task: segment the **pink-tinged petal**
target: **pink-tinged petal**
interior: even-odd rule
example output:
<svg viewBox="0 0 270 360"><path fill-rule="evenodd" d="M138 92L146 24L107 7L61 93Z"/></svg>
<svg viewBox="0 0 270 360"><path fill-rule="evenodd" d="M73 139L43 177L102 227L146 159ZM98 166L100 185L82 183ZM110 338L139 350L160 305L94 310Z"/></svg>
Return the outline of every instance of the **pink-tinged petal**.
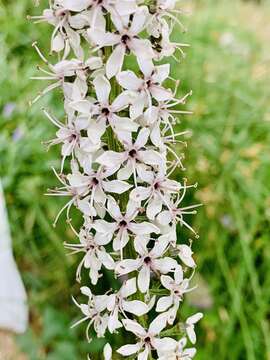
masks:
<svg viewBox="0 0 270 360"><path fill-rule="evenodd" d="M174 286L174 281L170 276L166 275L162 275L160 279L162 284L166 289L171 290L172 290L173 284Z"/></svg>
<svg viewBox="0 0 270 360"><path fill-rule="evenodd" d="M138 278L138 286L139 290L143 293L145 293L148 291L150 284L150 270L149 266L145 265L143 265L139 273Z"/></svg>
<svg viewBox="0 0 270 360"><path fill-rule="evenodd" d="M139 64L140 69L146 78L150 78L152 74L155 69L154 65L153 64L152 59L143 59L139 57L138 59L137 57L138 66Z"/></svg>
<svg viewBox="0 0 270 360"><path fill-rule="evenodd" d="M118 179L123 180L128 180L133 173L133 169L132 162L130 161L128 161L126 165L118 171L117 176Z"/></svg>
<svg viewBox="0 0 270 360"><path fill-rule="evenodd" d="M109 270L113 270L115 266L114 260L112 258L105 250L103 251L97 251L97 255L99 259L105 267L105 268Z"/></svg>
<svg viewBox="0 0 270 360"><path fill-rule="evenodd" d="M162 225L162 226L166 226L166 225L170 224L170 223L172 220L172 216L170 212L171 211L166 210L161 212L160 212L158 216L157 215L157 219L158 223Z"/></svg>
<svg viewBox="0 0 270 360"><path fill-rule="evenodd" d="M171 258L167 257L166 257L162 259L157 259L153 260L155 268L159 271L164 274L166 274L173 271L177 268L177 261Z"/></svg>
<svg viewBox="0 0 270 360"><path fill-rule="evenodd" d="M139 255L143 256L148 253L147 245L149 241L150 241L149 236L136 236L134 242L134 246L135 250Z"/></svg>
<svg viewBox="0 0 270 360"><path fill-rule="evenodd" d="M109 100L110 90L111 92L111 86L109 81L103 76L100 75L94 78L93 82L95 90L98 100L101 104L108 104Z"/></svg>
<svg viewBox="0 0 270 360"><path fill-rule="evenodd" d="M124 16L132 14L136 11L137 7L136 1L125 1L127 0L121 1L122 0L118 1L114 4L116 11L120 16Z"/></svg>
<svg viewBox="0 0 270 360"><path fill-rule="evenodd" d="M128 91L124 91L116 97L111 106L113 112L118 112L124 109L129 105L130 105L133 100L134 100L134 96L132 92Z"/></svg>
<svg viewBox="0 0 270 360"><path fill-rule="evenodd" d="M139 151L138 154L140 161L141 161L148 165L154 166L165 167L165 162L162 156L157 151L153 150L147 150L143 151Z"/></svg>
<svg viewBox="0 0 270 360"><path fill-rule="evenodd" d="M80 288L81 293L84 295L90 297L88 298L92 298L92 293L90 289L91 288L89 288L85 286L84 286Z"/></svg>
<svg viewBox="0 0 270 360"><path fill-rule="evenodd" d="M107 343L104 347L103 351L104 359L105 360L112 360L112 349L109 343Z"/></svg>
<svg viewBox="0 0 270 360"><path fill-rule="evenodd" d="M110 151L106 151L100 156L96 159L96 162L109 168L115 168L118 166L120 166L125 159L127 154L118 152Z"/></svg>
<svg viewBox="0 0 270 360"><path fill-rule="evenodd" d="M134 13L131 25L129 30L131 34L136 35L140 33L144 29L147 18L149 16L149 12L147 7L145 6L140 6L136 12Z"/></svg>
<svg viewBox="0 0 270 360"><path fill-rule="evenodd" d="M104 233L96 232L94 239L97 245L106 245L110 243L112 238L112 234L108 233Z"/></svg>
<svg viewBox="0 0 270 360"><path fill-rule="evenodd" d="M173 303L173 299L172 296L164 296L159 299L157 303L156 310L158 312L163 312L167 310Z"/></svg>
<svg viewBox="0 0 270 360"><path fill-rule="evenodd" d="M137 360L147 360L149 355L150 349L149 351L149 347L146 347L144 351L138 355L138 356Z"/></svg>
<svg viewBox="0 0 270 360"><path fill-rule="evenodd" d="M170 64L163 64L155 67L155 72L152 77L153 82L156 83L162 84L162 82L166 80L169 76L170 72Z"/></svg>
<svg viewBox="0 0 270 360"><path fill-rule="evenodd" d="M121 347L116 351L123 356L129 356L136 353L140 350L141 347L139 343L135 344L125 345Z"/></svg>
<svg viewBox="0 0 270 360"><path fill-rule="evenodd" d="M120 220L122 217L122 216L119 205L118 204L115 199L111 196L108 197L107 208L109 213L115 220L120 221Z"/></svg>
<svg viewBox="0 0 270 360"><path fill-rule="evenodd" d="M126 298L136 293L137 289L136 282L136 277L129 279L124 282L120 290L120 295L122 298Z"/></svg>
<svg viewBox="0 0 270 360"><path fill-rule="evenodd" d="M163 255L165 251L168 246L169 242L169 240L168 236L161 235L155 242L155 244L152 250L151 251L151 255L156 258L157 258Z"/></svg>
<svg viewBox="0 0 270 360"><path fill-rule="evenodd" d="M80 12L86 9L92 4L92 0L75 0L77 1L71 0L61 0L57 2L64 8L64 9L76 12Z"/></svg>
<svg viewBox="0 0 270 360"><path fill-rule="evenodd" d="M87 130L87 134L91 141L95 144L99 144L101 140L101 136L105 133L106 129L106 120L104 117L99 119L97 123L96 120L92 120L89 125Z"/></svg>
<svg viewBox="0 0 270 360"><path fill-rule="evenodd" d="M110 332L110 333L114 333L118 328L122 327L122 323L118 320L118 314L119 316L118 309L119 308L115 308L112 314L110 315L108 323L108 328Z"/></svg>
<svg viewBox="0 0 270 360"><path fill-rule="evenodd" d="M130 132L137 131L139 125L130 119L126 117L122 117L115 115L117 114L112 114L112 115L110 119L110 123L113 130L117 133L118 131L122 132L123 131Z"/></svg>
<svg viewBox="0 0 270 360"><path fill-rule="evenodd" d="M192 257L193 252L192 251L190 247L190 246L183 244L178 246L179 253L178 255L179 257L183 262L186 266L193 268L196 266L195 262Z"/></svg>
<svg viewBox="0 0 270 360"><path fill-rule="evenodd" d="M147 166L143 164L138 164L137 167L137 172L140 179L145 182L149 184L152 184L154 180L154 173L151 171L147 170Z"/></svg>
<svg viewBox="0 0 270 360"><path fill-rule="evenodd" d="M69 105L71 108L81 113L90 115L92 112L92 111L94 108L93 104L89 101L87 100L80 100L78 101L70 102Z"/></svg>
<svg viewBox="0 0 270 360"><path fill-rule="evenodd" d="M115 271L116 274L120 275L124 275L136 270L138 270L137 269L139 265L139 260L137 259L125 259L116 264Z"/></svg>
<svg viewBox="0 0 270 360"><path fill-rule="evenodd" d="M150 197L151 193L152 192L150 187L146 187L138 186L138 187L132 190L130 194L130 198L135 201L140 202L144 200L145 200Z"/></svg>
<svg viewBox="0 0 270 360"><path fill-rule="evenodd" d="M148 140L150 134L150 130L147 128L142 128L139 132L137 136L137 138L134 144L135 147L139 149L145 146Z"/></svg>
<svg viewBox="0 0 270 360"><path fill-rule="evenodd" d="M186 329L187 335L192 344L195 344L197 339L196 340L196 335L193 324L192 326L188 326Z"/></svg>
<svg viewBox="0 0 270 360"><path fill-rule="evenodd" d="M128 71L124 71L120 73L116 76L116 78L118 82L124 89L136 91L137 90L143 85L143 80L137 77L134 72L133 72L129 70Z"/></svg>
<svg viewBox="0 0 270 360"><path fill-rule="evenodd" d="M168 337L165 337L161 339L156 338L155 340L154 338L153 344L156 349L161 352L165 352L169 353L175 349L177 345L177 341L173 339Z"/></svg>
<svg viewBox="0 0 270 360"><path fill-rule="evenodd" d="M104 234L111 234L112 237L115 230L116 230L117 224L115 223L110 223L104 220L100 219L101 220L95 220L92 226L96 231Z"/></svg>
<svg viewBox="0 0 270 360"><path fill-rule="evenodd" d="M144 328L137 322L133 320L128 319L124 319L123 322L123 324L126 330L133 333L138 336L141 337L145 336L146 334L146 332Z"/></svg>
<svg viewBox="0 0 270 360"><path fill-rule="evenodd" d="M141 39L133 38L131 42L130 47L137 57L143 59L153 59L155 55L150 41L146 39Z"/></svg>
<svg viewBox="0 0 270 360"><path fill-rule="evenodd" d="M131 223L129 224L129 228L134 234L139 235L143 235L147 234L156 233L156 234L160 233L160 229L156 226L153 224L147 222L143 222L141 223Z"/></svg>
<svg viewBox="0 0 270 360"><path fill-rule="evenodd" d="M160 86L152 86L150 92L151 90L151 95L159 102L168 100L172 98L173 96L172 91L168 89L166 89Z"/></svg>
<svg viewBox="0 0 270 360"><path fill-rule="evenodd" d="M199 312L189 317L186 321L187 324L189 325L194 324L201 320L203 318L203 314Z"/></svg>
<svg viewBox="0 0 270 360"><path fill-rule="evenodd" d="M102 31L102 30L96 28L94 29L89 29L87 30L87 34L93 43L100 46L100 47L111 46L118 44L121 40L121 36L116 34L111 33Z"/></svg>
<svg viewBox="0 0 270 360"><path fill-rule="evenodd" d="M161 211L163 203L161 199L159 197L155 196L149 202L147 206L146 214L147 214L148 219L153 220L154 220L157 214Z"/></svg>
<svg viewBox="0 0 270 360"><path fill-rule="evenodd" d="M166 327L167 323L167 318L166 314L160 314L152 321L149 327L149 333L153 335L157 335Z"/></svg>
<svg viewBox="0 0 270 360"><path fill-rule="evenodd" d="M106 74L108 78L109 79L110 79L121 71L123 65L125 53L125 47L123 44L119 44L115 48L107 61L106 66Z"/></svg>
<svg viewBox="0 0 270 360"><path fill-rule="evenodd" d="M146 120L148 124L153 124L157 122L159 117L159 108L155 106L153 106L147 109L146 110L144 114L145 120ZM159 124L158 124L155 126L159 128Z"/></svg>
<svg viewBox="0 0 270 360"><path fill-rule="evenodd" d="M124 193L132 187L132 185L120 180L111 180L113 181L103 182L103 185L105 192L110 192L120 194Z"/></svg>
<svg viewBox="0 0 270 360"><path fill-rule="evenodd" d="M142 115L145 107L148 103L148 98L144 91L143 93L138 94L138 95L133 102L130 107L130 115L131 119L135 119Z"/></svg>
<svg viewBox="0 0 270 360"><path fill-rule="evenodd" d="M147 313L149 310L148 306L143 302L142 301L134 300L132 301L124 301L122 302L123 310L133 314L137 316L141 316Z"/></svg>
<svg viewBox="0 0 270 360"><path fill-rule="evenodd" d="M186 282L186 287L188 287L189 281L188 279L184 279L186 280L184 284L183 285L183 280L184 276L182 266L180 265L178 265L174 273L175 282L178 286L179 285L182 283L182 287Z"/></svg>
<svg viewBox="0 0 270 360"><path fill-rule="evenodd" d="M124 229L120 230L115 238L114 237L113 243L113 247L114 251L120 251L126 246L129 241L129 235L127 229Z"/></svg>

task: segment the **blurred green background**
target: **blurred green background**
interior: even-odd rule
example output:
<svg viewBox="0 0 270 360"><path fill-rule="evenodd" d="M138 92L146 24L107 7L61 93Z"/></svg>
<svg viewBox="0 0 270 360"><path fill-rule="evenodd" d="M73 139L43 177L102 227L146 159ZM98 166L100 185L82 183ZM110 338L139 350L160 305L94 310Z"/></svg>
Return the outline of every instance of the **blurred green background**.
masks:
<svg viewBox="0 0 270 360"><path fill-rule="evenodd" d="M270 201L270 98L270 5L268 0L264 2L232 0L181 1L190 14L183 21L189 30L185 35L176 30L175 37L192 45L181 65L174 64L173 75L181 80L183 94L191 89L194 93L187 106L195 115L182 118L180 129L190 129L194 135L189 139L185 162L186 174L190 181L199 183L198 189L187 201L200 201L206 205L193 220L193 226L200 232L200 238L193 243L198 267L200 290L184 305L188 312L203 309L205 316L198 329L198 360L219 359L241 360L270 359L270 250L269 239ZM71 331L70 325L79 315L71 300L71 294L76 295L79 287L75 283L74 275L78 259L67 257L62 242L72 240L73 236L62 218L55 230L51 224L63 201L43 196L47 188L56 186L56 180L50 170L51 166L59 167L58 149L51 149L48 153L40 143L53 137L54 129L39 109L45 105L57 113L62 114L61 99L51 93L30 109L28 103L45 84L28 80L36 73L35 65L41 63L30 44L37 39L41 49L48 49L50 28L47 24L34 25L26 20L27 15L41 12L34 7L31 0L0 0L0 168L0 174L4 186L14 242L16 258L28 290L31 312L30 319L31 327L26 334L17 338L19 346L29 360L66 360L83 359L88 351L94 352L94 358L100 359L98 353L104 344L103 340L95 341L89 348L84 339L84 326Z"/></svg>

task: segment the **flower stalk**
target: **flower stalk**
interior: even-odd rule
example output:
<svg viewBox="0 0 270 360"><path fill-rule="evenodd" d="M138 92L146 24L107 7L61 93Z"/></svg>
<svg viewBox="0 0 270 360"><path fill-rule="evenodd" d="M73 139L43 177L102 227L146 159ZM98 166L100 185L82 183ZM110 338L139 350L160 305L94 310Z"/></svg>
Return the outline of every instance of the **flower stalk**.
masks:
<svg viewBox="0 0 270 360"><path fill-rule="evenodd" d="M181 108L190 94L178 98L178 81L170 77L170 64L163 61L171 57L179 62L186 44L171 41L171 33L174 25L182 27L179 17L180 12L174 0L141 1L137 0L52 0L41 16L31 17L37 22L46 22L53 26L51 41L51 53L57 54L58 62L50 64L38 47L37 42L33 45L48 69L39 66L42 75L34 79L52 81L33 101L34 103L51 90L61 88L64 96L65 121L58 120L45 108L44 113L57 129L56 138L47 142L48 146L61 145L61 167L54 172L61 185L50 192L55 196L66 196L67 202L57 216L55 224L62 213L66 212L67 220L78 242L64 245L73 254L82 254L76 276L77 281L81 283L81 272L89 271L89 282L81 285L81 292L86 300L83 304L73 299L84 316L72 326L87 322L86 333L89 342L91 333L98 337L106 337L107 333L114 334L119 346L114 348L108 343L104 348L104 360L114 359L116 353L123 357L141 360L154 359L162 360L191 359L195 356L196 348L187 348L188 339L194 345L196 341L194 326L202 316L201 312L193 315L183 322L180 309L185 293L191 291L190 282L196 267L190 245L176 235L185 227L197 238L197 234L185 218L196 213L198 205L183 205L187 191L197 185L189 185L184 177L180 183L173 179L175 171L183 171L183 156L178 154L178 147L187 145L182 139L186 132L175 132L179 116L190 113ZM80 229L75 229L70 214L71 207L75 207L82 216L83 224ZM110 272L117 281L118 290L112 290L102 277L105 271ZM134 334L136 341L132 344L123 343L125 336L118 336L120 331ZM130 71L127 60L129 56L137 70ZM97 293L96 284L102 282L103 293Z"/></svg>

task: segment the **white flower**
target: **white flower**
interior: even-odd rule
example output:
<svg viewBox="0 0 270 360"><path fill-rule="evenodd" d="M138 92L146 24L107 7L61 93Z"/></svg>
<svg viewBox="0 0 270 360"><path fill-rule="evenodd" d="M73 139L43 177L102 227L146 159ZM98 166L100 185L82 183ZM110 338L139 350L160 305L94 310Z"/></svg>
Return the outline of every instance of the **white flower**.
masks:
<svg viewBox="0 0 270 360"><path fill-rule="evenodd" d="M134 245L135 249L139 256L137 259L127 259L123 260L116 264L115 271L117 274L122 275L127 274L133 271L137 270L139 271L138 278L138 284L139 290L143 293L147 292L149 288L150 282L150 278L151 272L158 274L160 273L165 274L174 271L177 267L177 261L171 258L163 256L166 251L168 246L168 242L167 237L162 236L157 240L155 240L155 246L150 250L146 247L149 241L149 237L142 236L138 236L135 238Z"/></svg>
<svg viewBox="0 0 270 360"><path fill-rule="evenodd" d="M112 240L113 237L113 249L116 251L122 251L127 244L130 238L130 234L137 235L145 235L153 233L159 233L159 228L152 224L144 221L140 223L134 221L139 211L138 204L130 200L127 205L126 213L123 215L120 210L119 206L113 197L109 196L108 197L107 209L111 217L116 221L112 222L108 222L104 220L96 220L93 224L93 228L99 233L103 234L107 234Z"/></svg>
<svg viewBox="0 0 270 360"><path fill-rule="evenodd" d="M124 180L128 180L133 173L134 177L134 181L136 186L137 174L137 167L138 163L141 163L165 169L165 162L161 155L156 151L150 148L146 147L150 131L146 128L142 128L139 132L137 136L136 140L133 144L131 133L125 133L122 142L124 147L124 151L120 152L108 151L102 154L96 161L101 164L110 168L114 168L118 170L121 165L122 166L117 175L119 179Z"/></svg>
<svg viewBox="0 0 270 360"><path fill-rule="evenodd" d="M125 317L125 312L133 314L137 316L141 316L145 314L149 311L151 307L151 303L148 305L141 301L137 300L127 300L128 297L134 295L137 291L136 282L136 278L132 278L124 282L124 283L118 292L111 295L110 296L107 308L110 312L108 324L108 329L112 334L117 328L122 327L122 323L119 320L119 313L122 313Z"/></svg>
<svg viewBox="0 0 270 360"><path fill-rule="evenodd" d="M196 349L194 348L185 348L187 344L187 339L185 338L181 338L176 344L176 346L174 350L161 350L157 349L158 355L158 360L189 360L193 359L196 354Z"/></svg>
<svg viewBox="0 0 270 360"><path fill-rule="evenodd" d="M196 334L194 328L195 328L195 324L199 321L200 321L203 316L203 314L199 312L194 315L191 316L187 318L185 325L186 332L188 337L192 344L195 344L196 342Z"/></svg>
<svg viewBox="0 0 270 360"><path fill-rule="evenodd" d="M129 70L120 72L117 76L117 80L120 85L125 89L131 91L135 94L135 99L130 107L130 115L133 120L143 114L144 107L148 107L151 112L152 102L152 97L157 101L164 101L172 99L172 91L161 86L164 80L168 78L170 70L170 65L168 64L154 66L151 60L138 58L138 63L142 72L144 76L143 78L139 78L135 73Z"/></svg>
<svg viewBox="0 0 270 360"><path fill-rule="evenodd" d="M159 335L162 330L166 327L166 318L161 314L154 319L151 323L148 330L145 330L140 324L135 321L127 319L123 320L124 327L129 331L136 335L138 342L134 344L125 345L119 348L117 351L119 353L123 356L129 356L134 354L138 354L138 360L147 360L149 355L152 350L160 350L165 349L168 351L175 348L176 341L174 339L167 337L160 338Z"/></svg>
<svg viewBox="0 0 270 360"><path fill-rule="evenodd" d="M189 278L183 279L183 272L181 266L177 266L177 268L174 274L174 279L167 275L162 275L160 279L163 287L170 291L169 295L160 298L157 303L156 310L158 312L164 312L173 305L173 307L168 313L168 323L172 325L176 317L180 302L182 301L184 294L192 290L193 289L189 289Z"/></svg>
<svg viewBox="0 0 270 360"><path fill-rule="evenodd" d="M137 35L144 30L148 14L148 8L145 6L140 6L133 15L130 25L129 24L129 17L121 18L116 14L112 14L112 20L117 30L117 33L111 33L96 29L88 29L88 35L93 42L100 48L110 46L114 46L114 49L107 62L106 67L106 74L109 79L121 71L125 54L130 51L134 53L137 58L148 59L155 57L149 40L140 38Z"/></svg>
<svg viewBox="0 0 270 360"><path fill-rule="evenodd" d="M140 179L149 185L147 187L139 186L131 191L130 197L132 200L140 202L147 199L147 203L146 214L149 220L154 220L157 214L161 212L163 205L170 209L170 194L177 194L181 188L181 184L177 181L168 179L163 170L155 174L142 166L137 170Z"/></svg>
<svg viewBox="0 0 270 360"><path fill-rule="evenodd" d="M102 275L99 273L103 264L107 270L113 270L115 266L114 260L106 250L103 245L107 245L110 240L105 237L95 236L87 229L82 228L78 236L80 240L80 244L71 244L65 243L65 245L68 249L73 250L72 254L81 252L86 253L78 266L76 274L77 281L81 282L81 275L82 267L89 269L89 274L92 284L95 285L97 284L98 280Z"/></svg>
<svg viewBox="0 0 270 360"><path fill-rule="evenodd" d="M73 299L75 303L81 310L84 315L84 317L71 326L74 327L80 324L85 321L89 320L89 323L87 327L86 332L87 338L90 343L91 340L89 334L90 329L93 324L93 326L95 331L98 337L104 337L104 335L108 325L108 315L105 311L107 307L109 296L107 295L100 295L96 296L92 294L91 290L87 286L81 287L82 294L88 297L88 304L79 304Z"/></svg>
<svg viewBox="0 0 270 360"><path fill-rule="evenodd" d="M178 255L181 261L187 266L193 268L196 266L194 259L192 257L193 253L190 246L186 245L187 244L183 244L181 245L177 245L176 247L178 251Z"/></svg>
<svg viewBox="0 0 270 360"><path fill-rule="evenodd" d="M138 130L138 125L130 119L126 117L121 117L116 114L128 107L131 100L130 94L127 92L122 93L110 104L109 98L111 90L111 86L109 81L104 76L98 75L93 81L95 92L97 97L97 101L92 99L75 101L69 105L84 116L89 116L89 123L87 129L88 136L93 142L99 144L101 136L104 134L108 125L110 125L116 134L116 135L123 132L130 132Z"/></svg>

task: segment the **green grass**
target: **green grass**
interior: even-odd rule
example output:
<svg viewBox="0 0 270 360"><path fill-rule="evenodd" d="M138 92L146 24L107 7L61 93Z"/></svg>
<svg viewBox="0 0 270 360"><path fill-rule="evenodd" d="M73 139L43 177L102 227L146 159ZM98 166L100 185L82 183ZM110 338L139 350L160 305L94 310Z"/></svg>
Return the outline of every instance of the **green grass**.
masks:
<svg viewBox="0 0 270 360"><path fill-rule="evenodd" d="M199 230L200 238L194 242L199 271L211 292L213 307L204 310L205 316L199 328L198 360L219 359L241 360L270 359L269 317L270 289L270 257L269 234L270 204L269 187L270 167L270 124L269 89L270 67L267 13L270 9L266 1L260 5L246 4L236 0L224 1L201 0L195 2L193 14L184 21L189 29L187 34L175 33L176 37L192 45L181 64L173 67L174 75L182 81L182 94L192 89L193 95L188 104L188 108L194 111L194 116L182 118L181 129L191 128L193 134L188 146L185 163L190 181L199 183L197 193L190 195L189 201L193 201L192 196L205 205L194 220L193 226ZM51 107L56 113L61 113L57 96L49 95L30 110L28 103L35 95L42 84L31 82L28 78L35 73L35 65L40 62L30 44L38 38L41 48L46 49L49 39L46 25L35 26L25 20L27 14L36 12L30 0L0 2L0 21L1 25L0 44L0 82L1 86L0 113L0 173L5 189L15 248L16 257L29 293L31 313L31 330L17 340L31 360L48 359L82 359L90 347L84 342L83 328L70 331L69 325L79 314L72 304L70 295L79 293L74 281L76 259L67 257L61 242L73 239L63 217L55 230L51 224L62 202L43 196L47 188L55 185L56 181L49 168L58 165L58 150L53 148L48 154L40 142L52 138L54 130L41 113L41 106ZM6 105L11 103L16 106L10 117L4 116ZM92 350L99 351L103 343L98 341L92 346ZM227 38L229 43L226 47L221 43ZM186 304L184 311L189 312L190 304Z"/></svg>

